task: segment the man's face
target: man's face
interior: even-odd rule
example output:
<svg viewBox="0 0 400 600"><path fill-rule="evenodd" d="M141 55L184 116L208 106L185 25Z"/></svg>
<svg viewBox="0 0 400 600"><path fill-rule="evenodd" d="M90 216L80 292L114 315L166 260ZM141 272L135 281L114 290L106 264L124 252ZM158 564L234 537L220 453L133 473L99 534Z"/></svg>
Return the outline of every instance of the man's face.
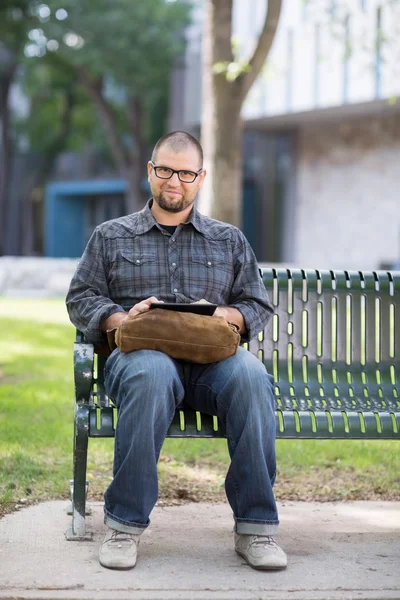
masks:
<svg viewBox="0 0 400 600"><path fill-rule="evenodd" d="M201 188L205 177L205 170L200 174L193 183L185 183L179 180L177 172L169 179L161 179L157 177L153 168L149 162L147 166L148 170L148 179L154 201L158 204L160 208L168 212L177 213L182 211L192 205L198 192ZM168 148L168 146L161 146L156 156L154 163L157 166L167 167L176 170L183 170L197 172L201 167L196 149L191 147L184 151L177 153Z"/></svg>

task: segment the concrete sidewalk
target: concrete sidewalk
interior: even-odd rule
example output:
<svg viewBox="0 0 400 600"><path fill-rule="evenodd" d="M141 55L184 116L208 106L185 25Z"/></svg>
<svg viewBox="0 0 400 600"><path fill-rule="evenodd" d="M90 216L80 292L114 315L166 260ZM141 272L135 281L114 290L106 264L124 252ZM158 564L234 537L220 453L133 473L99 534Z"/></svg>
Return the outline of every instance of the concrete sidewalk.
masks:
<svg viewBox="0 0 400 600"><path fill-rule="evenodd" d="M136 568L129 571L113 571L102 568L97 560L98 548L104 532L101 503L93 504L93 515L88 518L88 524L94 535L93 542L66 542L64 534L71 522L66 512L67 502L53 501L23 509L0 520L0 599L71 600L181 600L259 600L352 599L371 600L400 598L400 502L360 502L337 504L296 503L288 502L279 504L281 523L279 540L289 557L288 570L280 572L262 572L251 569L233 550L232 518L228 505L195 504L173 507L155 507L151 525L143 534Z"/></svg>

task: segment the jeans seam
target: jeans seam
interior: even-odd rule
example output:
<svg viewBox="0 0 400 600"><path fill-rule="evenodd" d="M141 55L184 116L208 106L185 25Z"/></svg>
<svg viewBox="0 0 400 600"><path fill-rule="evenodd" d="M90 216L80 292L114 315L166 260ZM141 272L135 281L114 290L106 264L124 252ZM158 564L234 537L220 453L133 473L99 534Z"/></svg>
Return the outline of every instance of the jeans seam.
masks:
<svg viewBox="0 0 400 600"><path fill-rule="evenodd" d="M166 437L166 435L171 424L174 418L176 410L176 407L175 410L170 420L166 429L165 435L163 436L163 440L159 446L160 447L155 447L156 453L157 454L161 453L160 452ZM185 394L183 393L176 406L180 406L178 405L183 401Z"/></svg>
<svg viewBox="0 0 400 600"><path fill-rule="evenodd" d="M216 395L216 399L218 403L218 401L220 394L210 386L204 383L197 383L195 384L191 381L189 381L189 384L193 386L202 386L206 388L212 392ZM235 491L235 493L237 505L239 505L239 490L235 480L231 474L229 478L231 484ZM228 409L225 403L221 401L220 400L220 405L225 411L226 414L228 410ZM236 445L233 449L233 453L236 449ZM227 480L228 479L228 475L227 474L226 479Z"/></svg>
<svg viewBox="0 0 400 600"><path fill-rule="evenodd" d="M119 440L119 436L115 434L115 449L116 455L118 462L118 467L117 471L120 468L121 464L120 449Z"/></svg>
<svg viewBox="0 0 400 600"><path fill-rule="evenodd" d="M235 492L236 500L236 506L239 507L240 502L239 495L239 491L235 481L232 475L230 473L229 476L230 483L232 486ZM228 479L228 473L225 480L226 482Z"/></svg>

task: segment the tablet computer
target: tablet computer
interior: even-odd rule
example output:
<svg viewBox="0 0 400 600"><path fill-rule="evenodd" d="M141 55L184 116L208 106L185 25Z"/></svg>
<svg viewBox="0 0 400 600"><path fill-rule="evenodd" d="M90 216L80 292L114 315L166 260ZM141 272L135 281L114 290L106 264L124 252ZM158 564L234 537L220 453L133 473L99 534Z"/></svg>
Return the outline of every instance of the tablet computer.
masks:
<svg viewBox="0 0 400 600"><path fill-rule="evenodd" d="M151 303L150 309L160 308L160 309L177 311L184 312L189 312L202 315L211 316L213 315L218 305L214 304L207 304L199 303L201 304L189 303Z"/></svg>

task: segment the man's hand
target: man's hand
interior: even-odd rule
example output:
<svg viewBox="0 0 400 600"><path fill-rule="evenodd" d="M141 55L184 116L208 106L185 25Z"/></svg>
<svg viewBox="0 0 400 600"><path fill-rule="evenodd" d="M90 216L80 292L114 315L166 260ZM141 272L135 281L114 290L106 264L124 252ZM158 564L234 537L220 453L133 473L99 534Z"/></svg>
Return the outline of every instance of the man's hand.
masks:
<svg viewBox="0 0 400 600"><path fill-rule="evenodd" d="M226 306L218 306L212 316L222 317L228 322L235 324L239 327L239 333L243 335L246 331L246 328L243 316L239 310L235 308ZM201 298L201 300L194 302L194 304L211 304L206 300Z"/></svg>
<svg viewBox="0 0 400 600"><path fill-rule="evenodd" d="M138 314L146 312L150 309L150 305L153 303L163 302L158 300L156 297L153 296L140 302L133 306L128 313L128 317L133 317L137 315Z"/></svg>
<svg viewBox="0 0 400 600"><path fill-rule="evenodd" d="M153 302L161 302L155 297L151 297L142 301L133 306L128 313L124 312L118 312L113 314L108 318L102 322L101 327L101 331L105 332L111 330L120 326L122 322L128 318L149 310L150 304Z"/></svg>

